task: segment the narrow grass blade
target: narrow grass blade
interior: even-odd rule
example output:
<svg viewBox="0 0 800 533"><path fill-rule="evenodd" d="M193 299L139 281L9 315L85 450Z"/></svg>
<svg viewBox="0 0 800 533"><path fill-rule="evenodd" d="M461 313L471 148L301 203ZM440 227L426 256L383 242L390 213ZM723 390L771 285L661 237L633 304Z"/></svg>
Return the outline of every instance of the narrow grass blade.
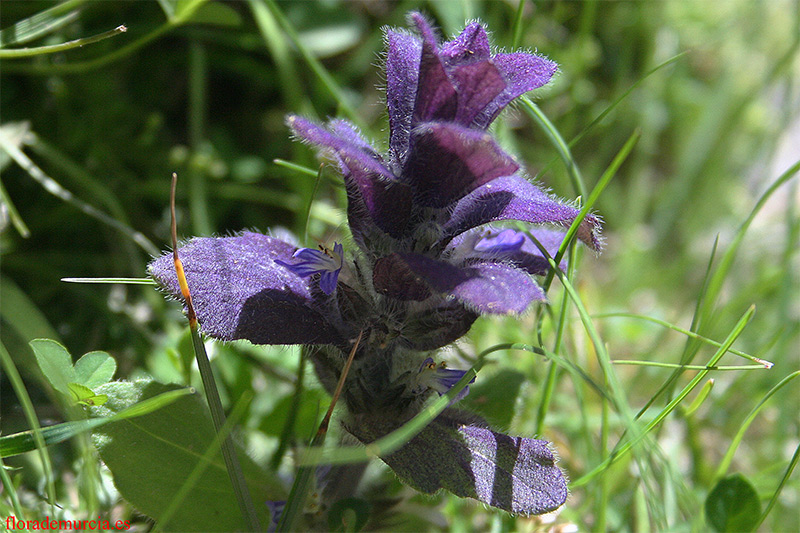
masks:
<svg viewBox="0 0 800 533"><path fill-rule="evenodd" d="M726 474L735 453L744 436L745 432L769 399L777 392L794 379L800 376L800 369L790 374L769 390L756 406L754 407L744 420L736 434L732 440L730 445L719 465L713 479L712 485L714 485Z"/></svg>
<svg viewBox="0 0 800 533"><path fill-rule="evenodd" d="M594 187L588 197L584 201L580 211L578 215L568 229L559 249L554 258L555 264L560 264L561 260L564 256L568 247L573 241L580 225L599 198L599 197L615 175L621 165L625 161L640 137L641 133L638 130L633 132L626 142L614 158ZM544 291L548 290L556 271L551 270L547 275L542 285Z"/></svg>
<svg viewBox="0 0 800 533"><path fill-rule="evenodd" d="M277 471L289 445L290 441L294 435L294 428L299 410L304 388L305 365L306 357L305 348L301 348L301 352L295 384L295 388L286 421L281 433L278 446L272 456L270 463L272 470Z"/></svg>
<svg viewBox="0 0 800 533"><path fill-rule="evenodd" d="M0 365L5 371L20 404L27 421L32 429L29 436L30 450L37 449L40 457L44 473L46 490L51 508L51 512L55 512L56 495L52 463L44 436L32 402L14 362L4 345L0 341Z"/></svg>
<svg viewBox="0 0 800 533"><path fill-rule="evenodd" d="M0 203L6 207L8 216L12 224L20 235L24 238L30 237L30 231L11 200L11 199L1 181L0 182Z"/></svg>
<svg viewBox="0 0 800 533"><path fill-rule="evenodd" d="M705 383L696 397L688 407L683 410L683 414L684 418L690 417L702 404L707 398L710 394L713 388L715 382L713 378Z"/></svg>
<svg viewBox="0 0 800 533"><path fill-rule="evenodd" d="M96 284L117 284L140 285L155 285L155 281L149 278L92 278L70 277L68 278L62 278L61 281L71 283Z"/></svg>
<svg viewBox="0 0 800 533"><path fill-rule="evenodd" d="M661 63L649 71L634 83L618 97L577 135L568 143L568 147L572 147L579 142L626 98L637 87L652 75L671 64L679 60L689 53L688 50L675 55Z"/></svg>
<svg viewBox="0 0 800 533"><path fill-rule="evenodd" d="M587 484L598 475L626 454L666 418L706 376L709 370L700 370L675 398L671 401L637 434L632 436L625 442L618 445L608 458L602 462L589 472L571 483L573 488ZM714 366L742 332L752 317L755 309L751 306L743 315L721 346L709 361L708 366Z"/></svg>
<svg viewBox="0 0 800 533"><path fill-rule="evenodd" d="M79 7L87 0L69 0L39 12L8 27L0 30L0 48L12 45L20 45L39 38L60 28L76 20L79 14Z"/></svg>
<svg viewBox="0 0 800 533"><path fill-rule="evenodd" d="M127 31L127 26L121 25L113 29L90 37L82 38L60 44L18 49L0 49L0 59L11 59L57 53L72 49L86 46L118 35Z"/></svg>
<svg viewBox="0 0 800 533"><path fill-rule="evenodd" d="M557 151L566 168L574 189L579 196L586 196L586 188L583 179L570 151L569 147L557 129L537 105L524 95L520 100L523 109L528 115L543 131Z"/></svg>
<svg viewBox="0 0 800 533"><path fill-rule="evenodd" d="M522 39L523 25L523 17L526 0L518 0L517 8L516 8L512 30L512 42L511 46L512 50L518 48Z"/></svg>
<svg viewBox="0 0 800 533"><path fill-rule="evenodd" d="M595 318L612 318L616 317L629 318L647 321L660 325L702 342L716 347L720 347L721 343L705 337L694 332L680 327L663 320L649 316L632 313L604 313L592 315ZM773 367L773 363L771 362L731 348L728 352L757 363L764 368L769 369Z"/></svg>
<svg viewBox="0 0 800 533"><path fill-rule="evenodd" d="M612 363L618 365L643 366L658 368L668 368L680 370L698 370L721 371L760 370L766 369L763 365L728 365L724 366L692 365L686 365L674 363L669 363L641 360L611 360Z"/></svg>
<svg viewBox="0 0 800 533"><path fill-rule="evenodd" d="M199 332L197 318L192 303L191 295L181 262L178 255L177 232L177 226L175 212L175 199L177 179L177 174L173 173L170 202L171 218L171 230L174 264L182 295L186 304L192 343L215 430L219 436L225 423L225 417L212 369ZM241 511L250 531L260 531L260 524L253 505L236 452L230 433L222 439L221 450L228 474Z"/></svg>
<svg viewBox="0 0 800 533"><path fill-rule="evenodd" d="M292 531L295 525L296 519L304 508L311 486L311 479L316 467L309 465L300 467L291 489L290 494L281 515L277 528L277 532ZM354 344L343 368L329 407L311 443L311 448L320 448L324 445L330 421L336 404L341 394L351 366L363 336L363 329L359 334Z"/></svg>
<svg viewBox="0 0 800 533"><path fill-rule="evenodd" d="M29 452L40 447L36 442L38 433L41 437L41 446L48 446L57 444L111 422L138 417L155 411L171 403L180 397L194 393L194 389L184 388L164 393L140 402L112 416L103 418L94 418L68 422L5 436L0 439L0 457L7 457Z"/></svg>
<svg viewBox="0 0 800 533"><path fill-rule="evenodd" d="M9 475L5 465L3 463L1 458L0 460L0 481L2 484L4 494L7 494L14 512L15 517L20 521L24 521L26 514L21 505L16 488Z"/></svg>
<svg viewBox="0 0 800 533"><path fill-rule="evenodd" d="M315 177L318 175L318 171L308 167L289 161L277 158L272 161L277 165L289 169L308 176Z"/></svg>
<svg viewBox="0 0 800 533"><path fill-rule="evenodd" d="M123 224L76 197L38 167L26 154L7 138L6 134L0 128L0 145L14 161L48 192L62 200L73 205L86 214L119 231L138 245L149 254L154 256L159 254L158 248L141 233Z"/></svg>
<svg viewBox="0 0 800 533"><path fill-rule="evenodd" d="M129 56L141 48L189 20L195 12L206 0L194 0L189 2L185 2L175 17L131 43L101 57L87 61L61 64L46 64L34 63L23 65L3 65L7 72L16 72L40 75L74 74L87 72L100 68Z"/></svg>
<svg viewBox="0 0 800 533"><path fill-rule="evenodd" d="M758 529L767 517L776 503L785 485L791 476L798 463L800 460L800 444L796 448L792 458L778 486L770 499L768 504L761 515L755 529Z"/></svg>

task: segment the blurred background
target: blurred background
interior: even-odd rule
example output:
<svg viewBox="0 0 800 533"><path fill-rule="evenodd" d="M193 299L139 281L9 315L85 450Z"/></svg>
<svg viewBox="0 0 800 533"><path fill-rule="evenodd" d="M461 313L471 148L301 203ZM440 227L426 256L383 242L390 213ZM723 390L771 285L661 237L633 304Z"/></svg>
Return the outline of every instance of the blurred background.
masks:
<svg viewBox="0 0 800 533"><path fill-rule="evenodd" d="M107 350L117 360L119 379L148 375L165 382L185 382L179 355L190 349L180 308L147 285L64 283L64 277L144 277L150 256L169 247L169 188L171 172L180 174L177 199L179 236L216 235L281 226L302 233L310 209L309 242L328 242L343 231L343 190L330 168L315 189L316 176L274 161L285 160L315 170L320 166L312 151L291 139L283 119L290 112L317 118L340 116L356 120L366 137L385 148L388 128L382 97L383 26L407 27L406 13L424 11L449 39L473 18L486 22L496 48L512 49L517 1L317 1L276 3L303 48L299 50L275 13L263 2L213 2L176 24L177 2L70 1L58 15L62 20L28 42L14 42L23 22L56 4L49 2L4 0L0 9L3 49L59 44L126 26L127 32L80 48L27 57L0 56L0 124L6 141L24 155L1 149L0 250L2 340L23 376L43 424L62 420L26 344L38 336L60 340L75 357L92 350ZM604 219L605 252L582 255L576 281L589 313L635 312L689 329L693 322L703 336L722 341L748 306L756 305L756 316L734 346L776 364L773 369L716 373L713 391L693 417L670 417L658 433L659 452L651 456L656 488L638 485L637 463L625 463L609 471L602 499L592 484L577 489L555 524L592 530L602 507L606 527L620 531L689 527L709 489L713 472L746 415L771 388L800 367L799 192L797 177L779 187L753 219L713 301L700 300L710 261L715 268L762 195L800 156L800 2L787 0L625 1L535 1L525 4L518 46L548 56L561 66L553 83L531 95L568 143L589 191L634 131L639 141L595 206ZM214 354L225 398L237 397L243 388L260 392L245 423L253 456L268 456L281 427L298 359L296 349L236 345L218 346ZM738 450L731 470L745 473L765 502L774 492L798 443L800 390L793 382L761 411ZM580 393L567 378L558 381L542 437L554 441L573 480L598 464L600 409L592 392ZM494 127L502 144L559 197L578 197L554 146L520 109L510 109ZM689 350L685 336L642 320L595 318L612 358L676 362ZM414 500L426 512L395 527L529 530L551 526L532 520L499 516L472 502L441 496ZM504 424L516 434L531 434L547 364L531 354L507 354L485 376L513 370L519 395ZM519 320L482 319L456 351L466 357L498 342L532 342L534 314ZM669 369L619 365L619 376L635 413L669 377ZM796 474L780 495L764 530L799 530L800 483ZM0 428L4 435L28 428L5 377L0 383ZM586 335L576 320L563 355L590 374L598 372ZM73 472L69 447L63 447L56 469ZM23 474L22 485L35 495L38 481ZM702 364L714 350L703 347L694 363ZM554 284L551 299L560 303L560 286ZM310 403L325 396L312 386ZM722 363L747 363L728 354ZM315 408L304 415L312 427Z"/></svg>

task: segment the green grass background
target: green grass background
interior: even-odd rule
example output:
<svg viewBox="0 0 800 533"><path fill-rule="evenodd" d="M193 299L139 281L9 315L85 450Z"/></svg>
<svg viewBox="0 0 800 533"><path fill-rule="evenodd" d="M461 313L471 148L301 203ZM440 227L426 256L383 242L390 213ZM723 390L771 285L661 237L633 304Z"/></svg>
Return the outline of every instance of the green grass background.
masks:
<svg viewBox="0 0 800 533"><path fill-rule="evenodd" d="M315 177L274 162L278 159L317 169L314 153L290 139L283 118L289 111L317 118L343 116L356 121L368 137L384 148L388 130L381 90L382 26L405 26L409 10L425 11L449 38L475 17L488 24L496 47L535 49L561 65L554 82L531 96L567 143L588 192L633 134L640 138L593 207L605 219L605 251L598 257L580 250L572 282L582 303L576 307L557 280L552 284L550 311L536 310L519 319L482 318L449 357L466 359L498 343L520 342L545 347L570 365L556 365L531 352L495 352L477 382L509 370L524 375L517 402L497 409L506 412L505 430L552 440L577 487L554 524L586 530L704 530L703 502L732 443L740 442L725 473L742 472L754 485L764 506L775 499L762 531L798 531L800 486L796 472L776 495L798 445L800 390L794 380L768 400L741 437L736 436L748 415L774 386L800 368L799 193L797 177L782 184L742 231L761 194L800 158L800 2L786 0L529 2L515 34L516 1L348 2L280 2L276 4L304 49L297 49L269 5L256 0L228 3L202 20L175 21L176 2L67 2L77 14L28 43L14 43L8 29L54 5L50 2L4 0L0 13L0 122L6 135L42 172L25 168L0 149L4 206L0 239L2 341L22 375L43 426L65 419L25 343L40 336L61 340L74 355L104 349L116 357L121 379L149 375L165 382L187 383L179 357L190 349L179 307L148 286L66 284L63 277L143 277L150 254L168 247L170 174L179 172L178 218L180 235L209 235L282 226L303 234L309 205L308 243L329 242L342 232L344 197L334 172L326 170L315 194ZM245 440L255 460L266 463L280 433L279 413L292 393L298 350L237 344L213 349L224 402L253 390L257 395L243 423ZM656 318L722 342L752 304L757 311L733 347L775 363L773 368L708 372L714 387L694 413L684 413L699 387L628 455L605 471L585 477L606 459L638 411L647 424L697 373L686 369L658 396L674 369L646 365L606 367L603 358L704 365L716 350L670 328L640 319L598 316L622 312ZM553 526L535 518L515 518L448 495L416 497L375 464L373 476L385 476L388 493L400 500L383 526L389 529L529 531ZM504 146L557 195L571 199L581 194L555 146L521 106L503 113L494 129ZM92 452L62 444L51 449L59 504L76 516L100 510L147 523L117 497L106 473L98 485L80 479ZM20 498L33 515L45 512L42 466L34 453L8 461ZM0 381L0 427L3 435L29 428L5 373ZM3 53L26 46L54 45L112 30L122 23L128 32L76 49L18 57ZM576 309L586 310L597 335L592 340ZM623 404L615 411L587 380ZM719 364L742 365L749 362L728 353ZM127 231L94 217L86 205L101 212ZM0 516L9 511L8 487L0 497ZM53 195L55 182L71 197ZM586 379L564 369L572 364Z"/></svg>

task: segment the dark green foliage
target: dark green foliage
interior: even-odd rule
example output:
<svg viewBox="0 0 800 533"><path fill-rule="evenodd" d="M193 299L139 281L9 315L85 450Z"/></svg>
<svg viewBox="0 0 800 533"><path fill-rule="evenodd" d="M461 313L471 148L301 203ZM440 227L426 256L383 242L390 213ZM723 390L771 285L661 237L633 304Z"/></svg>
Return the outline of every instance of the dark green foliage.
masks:
<svg viewBox="0 0 800 533"><path fill-rule="evenodd" d="M708 522L717 532L736 532L751 531L758 525L761 511L760 501L753 485L740 472L719 481L709 494L705 502L705 511Z"/></svg>
<svg viewBox="0 0 800 533"><path fill-rule="evenodd" d="M123 497L141 512L155 519L165 530L182 531L230 531L242 528L244 524L229 482L204 400L197 395L182 398L155 412L136 418L107 424L93 432L93 441L102 459L114 475L114 482ZM152 382L138 381L134 382L116 382L100 387L97 391L109 395L109 400L104 406L94 408L94 415L105 417L156 395L177 388ZM254 464L243 453L240 458L254 501L262 502L278 499L282 492L279 482ZM167 521L164 514L176 500L177 494L183 497ZM265 506L257 506L262 523L268 523L269 514Z"/></svg>

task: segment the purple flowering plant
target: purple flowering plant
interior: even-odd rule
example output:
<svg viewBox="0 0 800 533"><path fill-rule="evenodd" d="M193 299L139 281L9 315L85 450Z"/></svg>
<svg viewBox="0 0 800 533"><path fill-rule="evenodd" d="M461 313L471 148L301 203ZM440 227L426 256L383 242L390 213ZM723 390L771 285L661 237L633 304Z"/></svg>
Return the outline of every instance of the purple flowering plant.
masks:
<svg viewBox="0 0 800 533"><path fill-rule="evenodd" d="M436 350L462 338L480 315L520 315L547 296L533 276L546 275L551 265L541 249L554 256L580 209L551 196L527 178L520 164L500 147L487 128L512 99L549 83L557 68L555 63L534 53L492 53L484 26L472 22L452 41L440 42L428 21L417 12L409 16L417 31L388 29L386 33L386 99L390 125L388 151L380 154L347 120L333 119L323 125L293 114L286 120L294 135L334 162L343 177L347 195L347 215L352 241L312 250L269 235L247 232L231 237L193 238L179 249L201 329L208 336L225 341L244 339L256 344L303 344L311 347L310 356L321 385L331 394L357 337L363 334L343 390L341 424L345 432L366 445L397 430L421 411L429 400L445 393L466 373L435 361ZM566 480L547 441L498 433L480 418L456 406L468 392L465 387L446 410L403 446L381 458L403 482L426 494L444 489L513 513L529 515L550 512L564 504L568 495ZM150 275L169 293L178 298L181 292L169 253L150 263ZM581 222L576 236L593 250L599 249L600 219L589 214ZM504 227L503 220L531 223L530 233Z"/></svg>

